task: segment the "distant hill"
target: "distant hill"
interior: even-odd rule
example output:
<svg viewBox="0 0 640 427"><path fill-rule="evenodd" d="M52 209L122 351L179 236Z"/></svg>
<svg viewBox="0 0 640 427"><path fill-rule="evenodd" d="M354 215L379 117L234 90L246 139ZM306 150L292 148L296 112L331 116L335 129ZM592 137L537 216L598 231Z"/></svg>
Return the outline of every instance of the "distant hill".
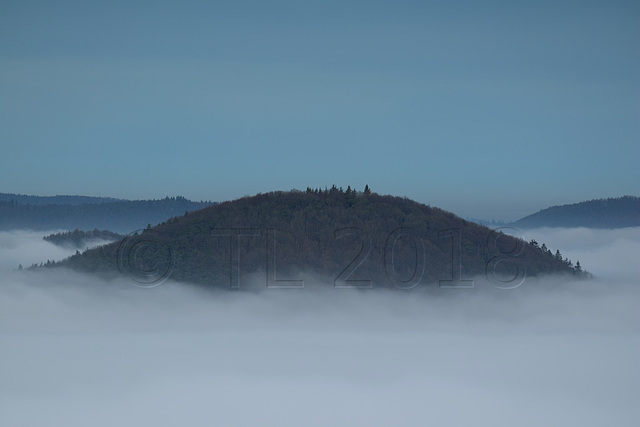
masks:
<svg viewBox="0 0 640 427"><path fill-rule="evenodd" d="M90 196L68 195L44 196L25 195L9 193L0 193L0 201L11 202L15 202L19 204L44 205L58 204L59 205L77 205L93 203L108 203L122 201L126 200L107 197L96 197Z"/></svg>
<svg viewBox="0 0 640 427"><path fill-rule="evenodd" d="M267 193L223 203L171 219L138 235L77 255L57 264L88 272L139 274L143 281L154 281L170 273L172 279L219 287L242 287L252 277L274 286L292 286L299 282L280 282L281 279L302 280L305 274L315 274L335 279L340 286L383 286L410 287L419 283L437 283L441 280L451 280L455 286L466 283L459 280L481 275L495 281L518 280L525 274L531 276L556 273L578 274L571 262L533 245L460 218L451 213L404 198L333 188L329 190L315 190Z"/></svg>
<svg viewBox="0 0 640 427"><path fill-rule="evenodd" d="M640 198L633 196L626 196L618 198L598 199L548 208L523 218L511 224L515 227L526 228L553 227L578 227L601 228L619 228L640 226Z"/></svg>
<svg viewBox="0 0 640 427"><path fill-rule="evenodd" d="M137 229L141 229L150 224L155 225L169 218L209 206L212 202L195 202L182 197L174 197L157 200L139 200L135 201L97 198L87 198L93 202L79 204L77 202L88 199L82 196L54 196L54 199L64 203L41 204L42 198L30 196L23 196L18 198L0 201L0 230L22 229L39 230L63 229L70 230L85 230L102 229L120 233L128 233ZM37 203L29 203L23 201L34 201Z"/></svg>

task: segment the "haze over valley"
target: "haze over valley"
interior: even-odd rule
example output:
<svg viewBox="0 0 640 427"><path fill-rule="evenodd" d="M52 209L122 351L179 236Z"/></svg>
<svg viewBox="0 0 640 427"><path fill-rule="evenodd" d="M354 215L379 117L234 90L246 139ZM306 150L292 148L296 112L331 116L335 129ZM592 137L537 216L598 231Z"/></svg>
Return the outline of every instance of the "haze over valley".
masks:
<svg viewBox="0 0 640 427"><path fill-rule="evenodd" d="M0 232L0 335L3 341L0 396L4 403L0 423L26 425L59 424L84 426L90 418L92 425L209 425L213 421L227 425L390 425L401 419L403 425L445 424L520 425L634 425L640 420L637 360L640 356L639 269L636 259L640 249L640 228L592 229L580 228L524 229L522 239L543 241L572 259L579 259L596 276L590 279L552 274L526 278L515 290L498 289L482 275L475 277L473 289L421 285L406 290L377 286L370 289L337 289L331 279L311 270L300 272L305 278L303 289L266 288L263 277L247 276L240 291L191 285L171 278L150 289L126 276L108 279L62 267L16 270L16 264L61 259L74 254L75 247L54 244L49 233L13 230Z"/></svg>

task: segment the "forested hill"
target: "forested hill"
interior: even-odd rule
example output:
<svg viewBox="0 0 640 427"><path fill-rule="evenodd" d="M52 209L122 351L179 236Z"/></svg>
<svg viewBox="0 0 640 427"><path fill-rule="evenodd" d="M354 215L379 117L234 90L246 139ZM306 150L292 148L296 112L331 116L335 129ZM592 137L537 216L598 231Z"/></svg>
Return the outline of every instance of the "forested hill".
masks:
<svg viewBox="0 0 640 427"><path fill-rule="evenodd" d="M523 228L554 227L578 227L601 228L619 228L640 226L640 198L632 196L623 196L625 197L591 200L578 203L550 207L516 221L512 226Z"/></svg>
<svg viewBox="0 0 640 427"><path fill-rule="evenodd" d="M43 240L50 242L58 246L65 247L70 247L76 249L83 249L95 242L101 242L98 244L102 244L123 239L126 236L104 230L99 230L95 229L90 231L82 231L75 229L74 231L70 231L51 234L43 237Z"/></svg>
<svg viewBox="0 0 640 427"><path fill-rule="evenodd" d="M65 203L42 204L38 203L24 203L17 200L34 200L40 203L40 199L20 198L0 201L0 230L22 229L39 230L65 229L70 230L85 230L102 229L120 233L128 233L138 229L145 228L148 224L155 225L169 218L209 206L212 202L194 202L182 197L174 197L157 200L139 200L135 201L108 199L108 202L76 203L83 196L55 196L64 198Z"/></svg>
<svg viewBox="0 0 640 427"><path fill-rule="evenodd" d="M404 198L333 188L329 190L315 190L267 193L223 203L171 219L138 235L72 257L58 264L89 272L139 274L143 281L158 280L169 273L173 279L221 287L241 287L256 280L268 285L295 286L298 282L282 282L283 279L304 280L310 274L327 278L345 286L385 286L410 287L419 283L437 283L441 280L450 280L453 286L465 285L462 281L480 275L497 283L507 277L511 286L527 275L561 273L582 275L571 262L537 245L524 242L460 218L451 213Z"/></svg>

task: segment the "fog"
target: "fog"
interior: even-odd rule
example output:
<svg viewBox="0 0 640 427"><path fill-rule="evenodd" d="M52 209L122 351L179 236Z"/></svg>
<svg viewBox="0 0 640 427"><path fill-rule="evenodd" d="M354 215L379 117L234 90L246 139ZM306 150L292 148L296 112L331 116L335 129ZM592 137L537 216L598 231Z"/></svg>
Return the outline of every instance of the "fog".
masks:
<svg viewBox="0 0 640 427"><path fill-rule="evenodd" d="M475 289L356 290L352 289L265 289L261 292L209 291L168 281L152 289L139 288L126 279L108 282L67 270L15 271L16 266L67 255L42 244L40 235L25 232L0 235L0 426L143 426L250 426L428 426L568 426L640 426L640 269L640 228L618 230L558 229L530 230L522 233L580 263L597 277L589 282L561 278L528 279L514 290L494 289L479 278ZM307 274L307 283L324 280ZM44 259L26 259L27 253Z"/></svg>
<svg viewBox="0 0 640 427"><path fill-rule="evenodd" d="M640 281L640 258L638 248L640 248L640 228L636 227L609 230L605 229L590 229L582 227L578 228L544 228L522 231L522 235L528 240L535 238L541 246L543 242L555 253L556 248L560 250L563 256L571 259L575 263L578 259L589 272L608 280L615 279L634 281Z"/></svg>
<svg viewBox="0 0 640 427"><path fill-rule="evenodd" d="M47 241L43 240L43 237L51 234L60 232L66 230L52 230L47 232L43 232L26 230L16 230L12 231L0 231L0 273L17 268L21 264L25 269L35 263L46 263L47 260L58 261L76 253L76 248L71 245L63 246L59 246ZM85 242L88 249L109 242L102 239L90 239Z"/></svg>

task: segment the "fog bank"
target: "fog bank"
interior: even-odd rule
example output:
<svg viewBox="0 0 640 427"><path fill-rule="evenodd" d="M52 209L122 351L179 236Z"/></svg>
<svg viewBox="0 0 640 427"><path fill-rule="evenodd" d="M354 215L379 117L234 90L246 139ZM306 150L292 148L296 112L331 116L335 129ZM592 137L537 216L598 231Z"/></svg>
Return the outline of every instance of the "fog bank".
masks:
<svg viewBox="0 0 640 427"><path fill-rule="evenodd" d="M554 250L557 244L572 260L577 253L582 264L599 277L589 282L527 278L521 287L509 291L480 286L473 289L354 290L350 289L265 289L260 292L208 291L168 281L153 289L141 289L126 280L106 282L70 271L3 271L0 286L0 425L129 426L149 425L372 426L406 425L568 426L634 426L640 424L640 322L637 266L628 262L628 249L640 253L637 229L629 234L614 231L591 238L587 230L556 232L536 238Z"/></svg>

